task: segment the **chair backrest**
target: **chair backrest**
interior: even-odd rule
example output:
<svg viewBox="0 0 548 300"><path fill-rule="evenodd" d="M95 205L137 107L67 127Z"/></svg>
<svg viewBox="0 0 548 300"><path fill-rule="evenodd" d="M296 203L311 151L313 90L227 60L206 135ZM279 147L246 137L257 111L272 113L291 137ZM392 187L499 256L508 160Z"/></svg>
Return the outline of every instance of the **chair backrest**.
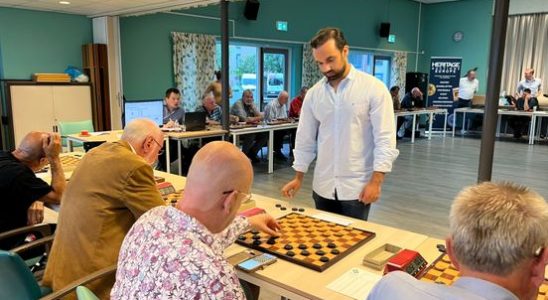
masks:
<svg viewBox="0 0 548 300"><path fill-rule="evenodd" d="M65 136L71 134L79 133L83 130L87 130L89 132L93 132L94 130L92 120L84 120L82 121L69 122L63 121L59 121L58 124L59 128L59 132L61 136ZM66 146L66 140L64 137L62 140L62 146Z"/></svg>
<svg viewBox="0 0 548 300"><path fill-rule="evenodd" d="M76 289L77 299L80 300L99 300L99 299L94 293L84 286L78 286Z"/></svg>
<svg viewBox="0 0 548 300"><path fill-rule="evenodd" d="M0 299L33 299L31 300L39 299L42 295L41 290L33 275L24 262L18 255L8 251L0 250Z"/></svg>

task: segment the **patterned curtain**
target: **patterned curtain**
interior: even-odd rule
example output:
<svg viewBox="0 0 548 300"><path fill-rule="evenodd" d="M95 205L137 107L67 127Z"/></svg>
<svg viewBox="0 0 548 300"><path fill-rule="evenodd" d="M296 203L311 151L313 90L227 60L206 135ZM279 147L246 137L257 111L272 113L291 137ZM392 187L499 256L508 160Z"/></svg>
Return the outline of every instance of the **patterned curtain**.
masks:
<svg viewBox="0 0 548 300"><path fill-rule="evenodd" d="M304 43L303 46L302 70L302 81L301 86L311 87L323 77L323 75L319 70L317 65L312 55L312 49L308 43Z"/></svg>
<svg viewBox="0 0 548 300"><path fill-rule="evenodd" d="M405 92L405 85L407 65L407 52L395 52L393 56L393 60L391 66L391 85L389 88L393 86L400 86L400 100L404 96Z"/></svg>
<svg viewBox="0 0 548 300"><path fill-rule="evenodd" d="M182 33L176 32L172 32L173 46L173 67L176 85L182 94L182 103L185 111L194 111L203 93L212 80L215 69L215 37L210 35Z"/></svg>

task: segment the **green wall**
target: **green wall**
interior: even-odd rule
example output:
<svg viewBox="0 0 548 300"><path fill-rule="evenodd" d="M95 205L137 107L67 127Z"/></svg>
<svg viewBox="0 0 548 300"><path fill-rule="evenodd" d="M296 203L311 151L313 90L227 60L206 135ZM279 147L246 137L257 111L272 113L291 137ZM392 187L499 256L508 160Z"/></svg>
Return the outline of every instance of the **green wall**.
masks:
<svg viewBox="0 0 548 300"><path fill-rule="evenodd" d="M377 0L338 0L335 7L332 0L303 1L287 0L262 0L257 21L246 20L242 15L244 2L231 3L229 11L230 19L234 20L234 40L245 40L237 38L267 39L300 42L308 41L318 29L327 26L337 26L343 30L351 46L410 51L415 51L418 21L418 2L406 0L381 1ZM220 35L220 24L218 20L207 19L163 13L134 17L123 17L120 21L124 93L127 99L143 99L160 97L166 88L174 85L173 77L171 32L202 33L216 35ZM291 66L293 71L292 94L296 93L300 86L302 51L301 45L297 43L275 43L267 42L269 46L280 46L293 48ZM378 38L378 27L380 22L391 21L391 32L397 35L396 44L387 44L386 39ZM180 13L219 17L219 7L215 5L182 11ZM288 21L289 32L279 32L274 29L276 20ZM415 55L409 55L409 68L414 69ZM232 25L230 31L231 37L233 30Z"/></svg>
<svg viewBox="0 0 548 300"><path fill-rule="evenodd" d="M492 20L492 10L493 0L463 0L452 2L423 5L421 24L421 47L426 53L420 57L420 71L428 73L431 56L443 56L462 57L462 76L469 68L478 67L477 76L480 83L479 94L485 94L488 68L488 57L491 34ZM457 31L463 32L464 38L459 42L453 42L452 35Z"/></svg>
<svg viewBox="0 0 548 300"><path fill-rule="evenodd" d="M63 72L67 65L71 65L82 68L81 45L92 42L92 30L91 19L84 16L47 12L7 8L0 7L0 56L0 68L3 73L3 78L14 79L30 79L32 73L39 72Z"/></svg>

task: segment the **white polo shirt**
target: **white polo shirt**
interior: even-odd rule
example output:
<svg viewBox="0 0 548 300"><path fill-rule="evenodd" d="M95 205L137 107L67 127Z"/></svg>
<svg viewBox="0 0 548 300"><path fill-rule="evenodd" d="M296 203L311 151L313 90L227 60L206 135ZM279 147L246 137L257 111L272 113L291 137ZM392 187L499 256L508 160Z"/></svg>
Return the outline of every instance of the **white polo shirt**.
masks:
<svg viewBox="0 0 548 300"><path fill-rule="evenodd" d="M474 95L478 90L479 82L476 78L471 81L466 77L462 77L464 78L460 78L459 85L459 90L458 92L459 98L467 100L472 100L474 96Z"/></svg>

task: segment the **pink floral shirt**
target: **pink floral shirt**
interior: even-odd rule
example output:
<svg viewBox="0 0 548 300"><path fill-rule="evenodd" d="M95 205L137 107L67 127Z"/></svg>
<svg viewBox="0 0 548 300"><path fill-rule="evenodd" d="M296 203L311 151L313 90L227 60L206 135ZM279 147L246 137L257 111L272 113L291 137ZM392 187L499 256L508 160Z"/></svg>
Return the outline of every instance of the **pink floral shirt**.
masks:
<svg viewBox="0 0 548 300"><path fill-rule="evenodd" d="M120 251L115 284L111 293L112 299L246 299L233 267L223 258L223 250L234 242L238 235L245 231L249 225L248 221L242 217L237 217L226 230L220 233L213 234L195 219L173 207L168 206L154 208L140 217L130 230L125 238Z"/></svg>

